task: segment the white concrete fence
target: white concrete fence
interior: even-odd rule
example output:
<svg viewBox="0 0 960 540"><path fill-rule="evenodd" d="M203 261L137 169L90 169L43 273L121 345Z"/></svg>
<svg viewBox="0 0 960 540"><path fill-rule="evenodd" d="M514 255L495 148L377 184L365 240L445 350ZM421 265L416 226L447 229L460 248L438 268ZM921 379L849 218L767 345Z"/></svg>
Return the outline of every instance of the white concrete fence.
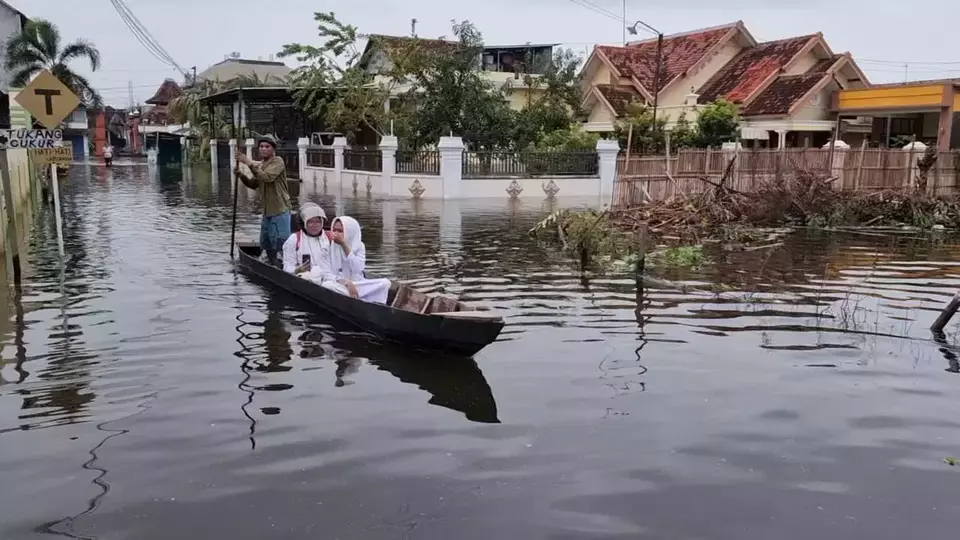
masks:
<svg viewBox="0 0 960 540"><path fill-rule="evenodd" d="M596 147L596 165L594 174L559 170L557 163L551 163L553 174L533 173L515 165L531 154L485 153L484 163L469 162L466 171L478 171L486 166L482 174L465 174L464 158L475 154L465 153L461 137L442 137L435 151L415 153L430 158L433 170L429 172L398 172L398 139L392 136L384 136L377 151L357 151L356 157L379 158L380 171L351 170L345 157L350 151L345 138L335 138L331 149L310 148L307 138L298 139L299 177L304 182L309 182L339 198L359 197L433 199L445 200L490 198L523 199L576 198L598 206L609 205L612 201L619 148L616 140L600 140ZM543 158L550 158L555 155L561 164L564 157L579 157L581 162L592 160L592 153L575 154L559 152L555 154L539 152L532 154ZM211 166L217 168L216 142L211 140ZM235 139L229 143L231 161L240 147ZM241 143L248 156L252 152L254 141L249 139ZM413 153L402 153L401 171L408 168L407 160ZM509 167L498 166L501 158Z"/></svg>

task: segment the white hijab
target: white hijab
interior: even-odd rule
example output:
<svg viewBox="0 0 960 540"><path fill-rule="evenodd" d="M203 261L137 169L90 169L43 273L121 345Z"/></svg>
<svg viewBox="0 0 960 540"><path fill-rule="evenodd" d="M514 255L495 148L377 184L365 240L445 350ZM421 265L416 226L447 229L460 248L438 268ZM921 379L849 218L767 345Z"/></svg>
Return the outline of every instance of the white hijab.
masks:
<svg viewBox="0 0 960 540"><path fill-rule="evenodd" d="M354 218L347 216L340 216L333 219L331 223L331 232L338 221L343 225L344 236L348 245L350 246L351 253L356 253L362 246L360 225ZM357 276L349 275L349 270L345 262L347 256L342 247L335 243L331 242L330 255L332 271L345 279L358 279L363 276Z"/></svg>

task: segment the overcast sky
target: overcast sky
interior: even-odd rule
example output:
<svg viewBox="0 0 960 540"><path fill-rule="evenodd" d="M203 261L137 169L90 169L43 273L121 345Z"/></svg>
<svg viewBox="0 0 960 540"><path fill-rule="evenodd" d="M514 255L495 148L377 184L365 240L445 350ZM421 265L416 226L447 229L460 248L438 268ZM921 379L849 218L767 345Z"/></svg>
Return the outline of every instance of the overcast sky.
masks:
<svg viewBox="0 0 960 540"><path fill-rule="evenodd" d="M597 43L619 44L622 39L622 0L343 0L126 0L127 5L180 66L201 71L234 50L247 58L268 57L289 42L319 42L312 16L315 11L334 11L342 21L356 25L361 32L406 35L410 30L410 18L418 19L417 30L420 37L450 36L450 19L473 20L489 44L559 43L583 53ZM873 82L903 81L906 74L911 80L960 76L960 54L950 41L955 41L952 24L960 18L960 3L955 0L928 0L924 2L848 0L626 0L627 20L641 19L666 34L743 20L757 39L763 41L822 31L831 47L838 52L851 51ZM111 106L127 106L128 82L132 81L135 101L147 99L166 76L182 80L182 76L146 51L122 21L109 0L5 0L33 18L47 18L58 25L66 40L83 37L97 45L103 56L102 69L89 76ZM89 66L77 65L78 70L89 73Z"/></svg>

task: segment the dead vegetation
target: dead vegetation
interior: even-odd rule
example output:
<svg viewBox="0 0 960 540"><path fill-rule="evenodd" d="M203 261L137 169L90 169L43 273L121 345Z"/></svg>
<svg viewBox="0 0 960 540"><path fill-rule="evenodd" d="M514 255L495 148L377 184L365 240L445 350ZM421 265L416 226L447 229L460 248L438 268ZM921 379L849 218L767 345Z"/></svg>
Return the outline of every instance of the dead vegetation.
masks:
<svg viewBox="0 0 960 540"><path fill-rule="evenodd" d="M960 228L960 198L926 196L922 175L911 189L895 191L842 191L834 187L835 178L801 170L792 173L779 175L750 193L741 192L726 185L727 173L718 182L702 179L707 188L696 193L682 195L666 201L648 202L635 207L605 211L559 212L550 215L530 231L534 237L555 239L567 250L579 255L584 267L588 261L596 260L627 264L636 257L640 235L646 237L646 256L665 250L719 243L727 250L763 249L779 245L779 240L793 228L873 227ZM661 260L702 261L702 257L668 256ZM935 157L923 156L921 174Z"/></svg>

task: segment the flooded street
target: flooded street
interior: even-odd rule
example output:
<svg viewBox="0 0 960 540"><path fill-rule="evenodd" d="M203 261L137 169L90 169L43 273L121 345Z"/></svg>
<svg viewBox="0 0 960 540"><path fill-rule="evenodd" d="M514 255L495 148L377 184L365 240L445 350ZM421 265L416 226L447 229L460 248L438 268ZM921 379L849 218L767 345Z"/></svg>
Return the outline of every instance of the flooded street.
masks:
<svg viewBox="0 0 960 540"><path fill-rule="evenodd" d="M933 341L927 328L960 284L960 241L949 236L799 233L775 252L728 253L702 271L662 273L691 287L685 291L646 289L639 298L631 276L580 278L574 263L532 243L525 232L551 209L540 202L470 201L450 203L348 199L343 210L360 219L371 272L410 280L504 312L508 324L498 340L469 362L438 358L378 344L234 270L229 258L231 187L201 167L190 174L119 165L112 170L74 166L63 190L65 238L69 259L62 289L51 209L40 209L21 292L6 289L0 378L0 538L7 540L51 536L98 539L528 539L639 538L662 539L952 539L960 526L960 469L943 461L960 453L960 380L954 323L944 345ZM256 238L259 224L255 200L241 193L240 235ZM303 185L300 196L334 212L336 201L319 186Z"/></svg>

